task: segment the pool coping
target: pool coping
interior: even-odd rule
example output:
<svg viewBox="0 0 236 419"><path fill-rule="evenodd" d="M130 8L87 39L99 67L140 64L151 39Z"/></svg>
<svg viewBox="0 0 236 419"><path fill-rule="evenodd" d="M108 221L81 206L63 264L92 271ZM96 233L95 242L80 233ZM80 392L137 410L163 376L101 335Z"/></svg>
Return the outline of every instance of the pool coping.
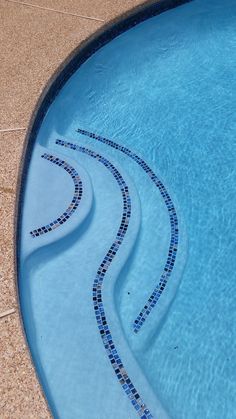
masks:
<svg viewBox="0 0 236 419"><path fill-rule="evenodd" d="M61 89L69 79L80 67L91 56L102 47L124 32L149 18L156 16L164 12L192 1L193 0L149 0L125 12L113 19L107 22L103 25L91 35L84 39L67 57L57 68L47 82L37 101L30 118L24 141L20 164L19 165L16 187L16 193L14 211L14 233L13 237L14 243L14 285L17 305L23 337L38 381L44 398L51 415L51 411L32 358L26 335L22 317L18 286L19 270L19 250L20 234L22 218L22 206L24 199L26 181L30 162L37 135L44 117L51 104Z"/></svg>

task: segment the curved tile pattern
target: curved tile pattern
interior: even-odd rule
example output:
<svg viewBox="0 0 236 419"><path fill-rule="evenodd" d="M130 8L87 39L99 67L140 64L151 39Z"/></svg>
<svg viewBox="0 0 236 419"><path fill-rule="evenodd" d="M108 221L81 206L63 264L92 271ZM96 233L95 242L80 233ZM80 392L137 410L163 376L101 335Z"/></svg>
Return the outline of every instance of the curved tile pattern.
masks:
<svg viewBox="0 0 236 419"><path fill-rule="evenodd" d="M73 198L69 206L62 215L55 220L46 225L45 225L30 232L31 236L34 238L44 234L53 230L57 228L68 220L77 208L81 200L83 192L82 182L76 170L66 162L50 154L44 153L41 157L61 167L70 174L72 179L74 183L74 188L75 186Z"/></svg>
<svg viewBox="0 0 236 419"><path fill-rule="evenodd" d="M138 392L134 386L127 373L117 351L108 325L102 298L102 286L106 273L121 245L127 231L131 214L131 201L128 187L122 176L112 163L102 156L91 150L62 140L57 140L56 144L84 153L95 159L101 163L111 172L119 186L122 195L123 205L123 212L120 226L114 241L105 256L101 264L98 269L93 285L93 304L98 328L108 357L116 375L125 392L129 398L137 413L141 419L152 419L153 416L141 398Z"/></svg>
<svg viewBox="0 0 236 419"><path fill-rule="evenodd" d="M136 334L138 332L147 318L151 311L155 306L163 292L173 269L175 262L178 246L179 233L178 224L178 220L175 208L170 196L164 185L143 159L127 148L118 144L113 141L82 129L77 129L77 132L81 134L89 137L106 144L122 152L134 160L148 175L159 190L165 202L169 215L171 230L171 234L167 260L159 281L146 303L133 323L133 329Z"/></svg>

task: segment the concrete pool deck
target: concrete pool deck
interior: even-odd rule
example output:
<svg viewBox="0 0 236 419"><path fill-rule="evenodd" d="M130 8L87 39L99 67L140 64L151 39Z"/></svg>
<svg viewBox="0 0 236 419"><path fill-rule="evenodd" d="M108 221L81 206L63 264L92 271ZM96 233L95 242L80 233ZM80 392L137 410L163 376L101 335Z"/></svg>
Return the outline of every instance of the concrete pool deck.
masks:
<svg viewBox="0 0 236 419"><path fill-rule="evenodd" d="M32 364L22 329L15 286L14 253L14 218L17 178L26 132L32 112L39 96L48 80L68 54L86 38L106 23L132 8L145 2L138 0L86 0L30 0L24 1L0 0L1 28L1 100L2 104L0 114L0 156L1 160L0 171L0 215L0 346L0 419L36 418L45 419L51 416Z"/></svg>

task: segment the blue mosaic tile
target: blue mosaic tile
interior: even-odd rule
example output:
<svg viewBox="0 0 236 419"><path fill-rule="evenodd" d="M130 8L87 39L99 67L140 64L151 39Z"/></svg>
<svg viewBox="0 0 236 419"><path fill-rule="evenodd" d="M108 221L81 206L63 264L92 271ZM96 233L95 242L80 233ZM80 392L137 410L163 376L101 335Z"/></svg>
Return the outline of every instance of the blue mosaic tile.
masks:
<svg viewBox="0 0 236 419"><path fill-rule="evenodd" d="M54 230L59 227L67 221L75 211L78 207L82 197L83 191L82 182L78 174L75 169L63 160L51 155L44 153L41 157L63 168L67 172L69 173L74 183L74 193L73 198L70 204L63 214L62 214L55 220L51 222L46 225L31 231L30 233L33 238L38 237L49 232Z"/></svg>
<svg viewBox="0 0 236 419"><path fill-rule="evenodd" d="M179 237L178 220L175 208L171 198L164 185L144 160L127 148L118 144L118 143L82 129L78 129L77 132L88 137L108 145L122 152L134 160L147 174L158 189L166 205L168 211L171 230L170 245L169 243L168 256L165 265L158 283L142 309L133 324L133 329L135 333L138 333L144 323L161 296L166 286L168 280L173 270L177 254Z"/></svg>
<svg viewBox="0 0 236 419"><path fill-rule="evenodd" d="M140 395L130 379L126 370L119 356L108 325L103 303L102 288L103 283L106 273L122 243L128 228L131 215L131 200L128 187L125 181L120 173L112 163L102 156L93 151L81 146L61 140L57 140L56 144L84 153L95 159L106 167L111 173L118 184L122 196L123 206L123 211L120 226L114 241L105 256L97 271L93 285L93 305L98 328L103 344L112 367L124 391L127 395L139 416L144 419L151 419L154 417L143 401Z"/></svg>

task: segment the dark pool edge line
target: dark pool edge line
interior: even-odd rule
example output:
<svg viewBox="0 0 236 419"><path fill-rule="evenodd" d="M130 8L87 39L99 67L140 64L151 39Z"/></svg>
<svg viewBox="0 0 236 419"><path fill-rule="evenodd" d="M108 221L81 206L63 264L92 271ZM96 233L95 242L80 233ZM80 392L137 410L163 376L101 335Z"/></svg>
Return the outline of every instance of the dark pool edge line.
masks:
<svg viewBox="0 0 236 419"><path fill-rule="evenodd" d="M16 195L14 209L14 217L13 221L14 225L13 239L14 243L14 258L13 262L14 270L14 289L21 328L30 359L42 391L43 396L50 412L51 410L49 403L43 389L29 346L23 321L20 302L18 284L20 261L19 246L22 221L22 204L24 199L25 189L29 165L36 139L38 133L43 119L48 109L60 90L75 71L92 55L103 46L127 30L148 19L169 10L193 1L194 0L151 0L143 3L122 14L105 24L79 44L58 67L49 79L44 88L37 101L30 118L24 142L18 173L16 185Z"/></svg>

